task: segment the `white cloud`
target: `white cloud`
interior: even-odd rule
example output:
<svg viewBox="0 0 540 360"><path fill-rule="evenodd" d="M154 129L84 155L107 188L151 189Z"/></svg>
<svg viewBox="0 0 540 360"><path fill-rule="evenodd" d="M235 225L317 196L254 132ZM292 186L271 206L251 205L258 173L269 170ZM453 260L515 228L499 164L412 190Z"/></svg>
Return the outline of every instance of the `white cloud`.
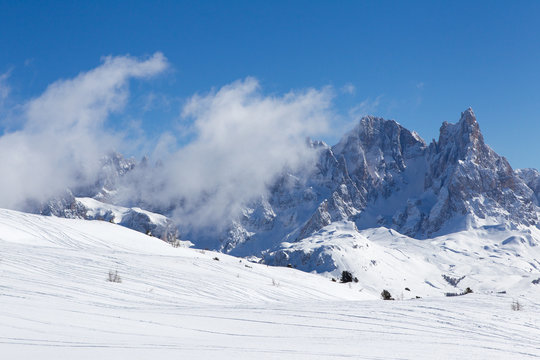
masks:
<svg viewBox="0 0 540 360"><path fill-rule="evenodd" d="M131 78L146 78L162 71L166 68L167 63L162 53L157 53L145 61L140 61L134 58L125 56L121 57L105 57L102 65L88 72L80 74L74 79L58 81L50 85L41 96L31 101L27 107L27 128L36 130L43 129L54 130L76 127L94 127L102 124L110 113L122 109L128 96L127 82Z"/></svg>
<svg viewBox="0 0 540 360"><path fill-rule="evenodd" d="M329 110L332 95L329 89L317 90L311 89L300 92L293 92L280 96L265 96L261 93L258 82L252 78L230 84L205 96L195 95L183 107L182 116L193 120L194 140L180 150L164 155L174 141L170 134L164 137L158 152L163 160L163 166L159 168L158 176L146 176L145 182L141 184L141 175L136 175L139 188L127 186L124 196L129 199L142 193L145 202L166 206L172 201L182 201L185 206L176 213L176 218L185 226L208 224L218 227L237 214L246 203L266 192L268 184L287 166L294 168L313 158L313 151L306 146L305 136L321 135L328 130Z"/></svg>
<svg viewBox="0 0 540 360"><path fill-rule="evenodd" d="M62 192L66 188L92 181L99 164L100 157L118 144L120 139L116 134L112 134L103 127L103 123L111 113L119 111L123 108L128 97L128 79L133 78L146 78L163 71L167 66L167 61L161 53L156 53L150 58L142 60L127 56L104 58L102 65L90 71L82 73L73 79L57 81L49 86L42 95L28 102L24 107L22 118L23 124L21 130L4 134L0 139L0 174L0 207L20 207L25 200L30 199L41 201Z"/></svg>

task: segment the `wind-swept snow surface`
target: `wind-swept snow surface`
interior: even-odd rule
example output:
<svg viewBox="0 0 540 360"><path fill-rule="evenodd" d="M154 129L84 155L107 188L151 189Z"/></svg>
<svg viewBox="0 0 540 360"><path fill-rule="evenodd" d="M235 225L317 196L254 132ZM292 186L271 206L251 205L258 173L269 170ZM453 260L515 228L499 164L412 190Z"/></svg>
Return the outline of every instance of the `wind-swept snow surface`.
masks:
<svg viewBox="0 0 540 360"><path fill-rule="evenodd" d="M304 273L294 269L269 267L213 252L174 247L162 241L108 222L61 219L0 210L0 354L3 359L180 359L283 359L330 359L335 358L382 359L428 359L439 358L482 359L524 359L540 357L540 287L523 294L477 294L448 298L435 297L403 301L382 301L358 284L339 284L321 276ZM109 271L118 272L121 283L107 281ZM512 311L511 305L515 299L523 305L522 311Z"/></svg>

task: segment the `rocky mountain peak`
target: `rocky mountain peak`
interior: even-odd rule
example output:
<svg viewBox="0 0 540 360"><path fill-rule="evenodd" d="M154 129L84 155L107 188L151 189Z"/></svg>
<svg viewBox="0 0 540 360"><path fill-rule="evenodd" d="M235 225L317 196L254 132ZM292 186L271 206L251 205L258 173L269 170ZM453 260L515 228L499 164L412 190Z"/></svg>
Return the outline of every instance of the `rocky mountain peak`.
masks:
<svg viewBox="0 0 540 360"><path fill-rule="evenodd" d="M473 144L478 143L484 144L484 140L474 113L470 106L467 110L461 113L461 117L457 125L459 129L461 136Z"/></svg>
<svg viewBox="0 0 540 360"><path fill-rule="evenodd" d="M361 181L370 181L379 182L391 175L390 173L402 172L407 166L408 160L423 155L426 145L420 137L406 129L394 120L386 120L380 117L366 116L361 119L356 127L344 136L339 143L331 148L337 158L342 157L345 161L350 175ZM370 180L366 178L365 174L369 174Z"/></svg>
<svg viewBox="0 0 540 360"><path fill-rule="evenodd" d="M456 124L452 124L445 121L441 126L439 140L436 145L437 149L440 150L451 146L455 148L455 157L464 158L469 150L481 150L484 145L484 140L474 113L471 107L461 113L460 119Z"/></svg>
<svg viewBox="0 0 540 360"><path fill-rule="evenodd" d="M537 214L532 204L534 196L522 179L515 175L513 170L507 160L496 153L485 143L475 116L473 110L469 108L461 114L460 120L455 124L443 123L439 141L430 145L428 157L429 169L425 176L425 190L433 192L437 197L437 202L430 212L423 226L428 235L440 230L450 217L472 215L483 221L503 222L528 225L537 223Z"/></svg>
<svg viewBox="0 0 540 360"><path fill-rule="evenodd" d="M460 120L454 124L444 122L440 129L439 141L430 144L428 156L431 170L427 175L426 180L426 186L430 186L433 182L433 180L450 171L454 171L454 166L472 163L484 168L501 168L504 172L509 173L513 171L505 159L496 154L491 148L484 143L484 139L472 108L469 108L461 113Z"/></svg>
<svg viewBox="0 0 540 360"><path fill-rule="evenodd" d="M425 146L425 142L416 134L406 129L394 120L387 120L383 118L371 116L364 116L352 130L345 135L337 145L333 147L334 153L340 153L348 147L360 147L365 150L375 147L382 149L397 145L402 148L419 144Z"/></svg>

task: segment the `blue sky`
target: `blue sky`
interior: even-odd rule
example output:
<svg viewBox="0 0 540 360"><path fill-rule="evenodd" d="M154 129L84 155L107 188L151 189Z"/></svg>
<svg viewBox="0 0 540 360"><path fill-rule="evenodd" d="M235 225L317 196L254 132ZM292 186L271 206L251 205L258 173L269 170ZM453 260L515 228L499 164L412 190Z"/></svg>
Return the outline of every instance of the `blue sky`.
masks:
<svg viewBox="0 0 540 360"><path fill-rule="evenodd" d="M282 94L294 89L333 87L334 94L333 109L342 115L335 128L347 123L350 108L397 120L406 127L417 131L427 142L437 136L442 121L457 122L461 111L471 106L475 111L487 143L507 158L514 167L540 167L538 135L540 131L540 2L532 1L423 2L347 1L205 1L198 4L178 1L74 1L0 1L0 81L10 88L3 107L15 106L41 94L49 84L59 79L70 78L100 65L102 56L115 55L149 56L157 51L163 52L171 67L166 73L147 81L132 81L131 101L126 111L111 118L107 126L121 128L127 118L140 120L142 128L151 139L176 125L183 102L195 93L201 93L250 76L257 78L266 94ZM336 134L330 134L324 139L331 143L336 142ZM3 114L3 124L10 123Z"/></svg>

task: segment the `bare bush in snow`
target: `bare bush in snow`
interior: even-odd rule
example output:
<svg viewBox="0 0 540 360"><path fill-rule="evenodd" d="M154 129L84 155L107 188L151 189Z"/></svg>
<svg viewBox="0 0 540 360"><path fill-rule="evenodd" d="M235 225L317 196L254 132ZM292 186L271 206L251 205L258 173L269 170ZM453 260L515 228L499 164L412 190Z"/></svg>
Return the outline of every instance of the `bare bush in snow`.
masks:
<svg viewBox="0 0 540 360"><path fill-rule="evenodd" d="M121 283L122 281L121 277L118 275L118 271L116 269L115 271L109 270L108 279L106 279L110 282Z"/></svg>
<svg viewBox="0 0 540 360"><path fill-rule="evenodd" d="M514 300L511 305L511 309L514 311L519 311L523 309L523 305L517 300Z"/></svg>

